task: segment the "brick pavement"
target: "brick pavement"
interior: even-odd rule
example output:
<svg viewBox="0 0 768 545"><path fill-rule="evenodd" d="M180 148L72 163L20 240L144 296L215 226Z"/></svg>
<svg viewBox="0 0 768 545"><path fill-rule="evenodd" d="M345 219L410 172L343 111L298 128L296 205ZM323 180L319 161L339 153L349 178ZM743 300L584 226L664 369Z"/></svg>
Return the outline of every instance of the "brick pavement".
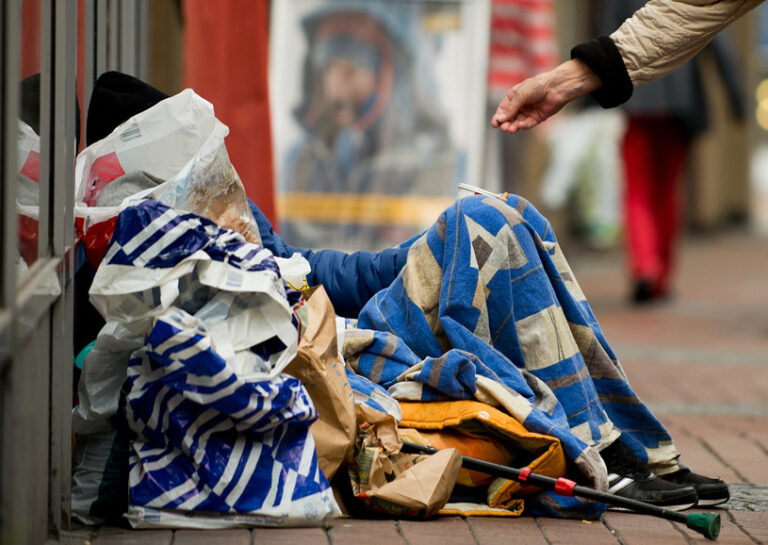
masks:
<svg viewBox="0 0 768 545"><path fill-rule="evenodd" d="M700 472L719 476L733 485L733 499L720 511L723 524L719 544L768 544L768 290L765 285L768 242L733 233L710 239L688 240L683 251L674 298L667 303L638 309L625 304L627 287L620 253L589 253L566 248L575 273L636 390L671 431L685 462ZM112 528L73 531L62 537L62 542L101 545L155 544L191 545L300 543L304 545L369 543L379 545L493 545L510 542L535 545L576 544L648 545L704 543L708 540L675 523L640 515L610 512L596 522L528 518L514 519L445 517L425 522L339 519L325 529L269 529L214 531L131 531Z"/></svg>

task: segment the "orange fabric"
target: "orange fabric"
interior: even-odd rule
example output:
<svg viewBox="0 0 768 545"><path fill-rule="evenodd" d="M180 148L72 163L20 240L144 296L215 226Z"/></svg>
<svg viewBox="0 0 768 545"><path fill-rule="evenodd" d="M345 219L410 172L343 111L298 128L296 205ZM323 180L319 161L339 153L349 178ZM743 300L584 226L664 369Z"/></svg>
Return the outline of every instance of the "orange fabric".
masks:
<svg viewBox="0 0 768 545"><path fill-rule="evenodd" d="M478 432L478 427L489 429L488 436L500 441L504 448L515 457L516 463L530 467L533 472L557 478L565 475L566 461L562 446L557 438L530 432L520 423L509 415L489 405L474 401L461 400L444 402L400 402L403 417L399 427L418 429L420 433L458 427L461 432L471 424L473 434ZM488 506L492 508L517 508L517 498L522 495L538 491L536 487L524 486L517 482L496 478L490 485L488 496Z"/></svg>
<svg viewBox="0 0 768 545"><path fill-rule="evenodd" d="M472 433L463 433L454 429L445 429L437 431L420 431L420 435L428 442L431 447L439 449L454 448L462 455L506 466L512 464L513 458L509 452L500 442L489 436L483 436ZM467 486L480 486L489 484L493 481L494 477L484 473L462 469L456 483Z"/></svg>
<svg viewBox="0 0 768 545"><path fill-rule="evenodd" d="M267 78L268 66L268 4L266 0L227 0L212 2L205 0L183 0L185 26L184 47L184 86L193 88L195 92L213 104L217 118L229 127L230 133L226 140L229 156L243 183L247 194L277 228L273 175L273 165Z"/></svg>

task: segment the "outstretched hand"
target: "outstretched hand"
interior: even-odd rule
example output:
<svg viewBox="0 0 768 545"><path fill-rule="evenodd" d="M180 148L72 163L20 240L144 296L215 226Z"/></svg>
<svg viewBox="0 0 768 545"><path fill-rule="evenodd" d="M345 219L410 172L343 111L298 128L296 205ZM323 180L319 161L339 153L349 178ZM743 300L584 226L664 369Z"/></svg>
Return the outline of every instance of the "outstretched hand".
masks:
<svg viewBox="0 0 768 545"><path fill-rule="evenodd" d="M528 78L511 89L499 105L492 119L492 126L508 133L513 134L522 129L530 129L541 123L562 109L568 102L592 92L602 84L599 78L585 63L577 59L572 59L547 72Z"/></svg>

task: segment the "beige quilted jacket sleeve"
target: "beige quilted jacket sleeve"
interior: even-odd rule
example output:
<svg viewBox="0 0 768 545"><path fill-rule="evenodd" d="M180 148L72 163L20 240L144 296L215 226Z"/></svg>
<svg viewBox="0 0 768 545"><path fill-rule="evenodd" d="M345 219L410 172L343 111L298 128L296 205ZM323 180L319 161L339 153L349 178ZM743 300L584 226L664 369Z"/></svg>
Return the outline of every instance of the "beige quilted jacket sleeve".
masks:
<svg viewBox="0 0 768 545"><path fill-rule="evenodd" d="M657 79L675 70L702 49L718 32L748 11L760 4L764 0L651 0L628 19L610 36L620 53L634 87L641 83Z"/></svg>

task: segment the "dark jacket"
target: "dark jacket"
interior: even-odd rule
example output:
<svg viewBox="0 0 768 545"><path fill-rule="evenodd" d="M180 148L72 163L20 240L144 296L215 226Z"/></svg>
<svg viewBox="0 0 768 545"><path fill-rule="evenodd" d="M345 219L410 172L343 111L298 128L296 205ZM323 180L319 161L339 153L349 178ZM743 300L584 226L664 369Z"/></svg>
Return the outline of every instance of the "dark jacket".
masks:
<svg viewBox="0 0 768 545"><path fill-rule="evenodd" d="M361 251L350 253L329 249L313 251L290 246L283 241L279 234L275 233L270 222L260 209L249 201L250 207L258 226L263 246L279 257L289 257L297 252L307 259L312 270L307 279L310 286L322 284L327 292L337 314L341 316L353 318L357 316L364 305L375 293L390 285L405 264L408 248L400 247L383 250L379 252Z"/></svg>

